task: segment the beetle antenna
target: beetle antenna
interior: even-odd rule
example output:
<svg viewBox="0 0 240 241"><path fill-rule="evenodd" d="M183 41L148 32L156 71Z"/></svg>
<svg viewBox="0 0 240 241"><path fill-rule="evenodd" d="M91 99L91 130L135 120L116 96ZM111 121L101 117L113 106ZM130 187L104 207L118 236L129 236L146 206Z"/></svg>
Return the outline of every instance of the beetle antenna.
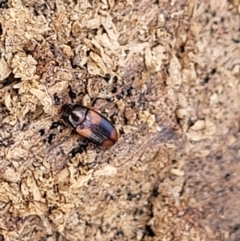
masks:
<svg viewBox="0 0 240 241"><path fill-rule="evenodd" d="M68 93L72 103L74 103L74 99L76 99L77 95L76 94L72 89L71 85L69 83L68 87L69 89Z"/></svg>

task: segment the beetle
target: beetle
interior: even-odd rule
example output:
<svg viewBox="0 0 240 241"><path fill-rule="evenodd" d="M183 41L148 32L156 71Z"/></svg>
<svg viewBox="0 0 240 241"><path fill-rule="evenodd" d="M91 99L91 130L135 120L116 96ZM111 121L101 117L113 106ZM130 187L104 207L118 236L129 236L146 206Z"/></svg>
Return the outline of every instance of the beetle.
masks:
<svg viewBox="0 0 240 241"><path fill-rule="evenodd" d="M109 120L108 120L103 116L97 112L87 107L77 104L64 104L61 109L62 113L62 119L65 123L71 127L80 135L85 138L89 141L96 145L104 147L108 147L112 146L117 142L118 138L118 133L116 129Z"/></svg>

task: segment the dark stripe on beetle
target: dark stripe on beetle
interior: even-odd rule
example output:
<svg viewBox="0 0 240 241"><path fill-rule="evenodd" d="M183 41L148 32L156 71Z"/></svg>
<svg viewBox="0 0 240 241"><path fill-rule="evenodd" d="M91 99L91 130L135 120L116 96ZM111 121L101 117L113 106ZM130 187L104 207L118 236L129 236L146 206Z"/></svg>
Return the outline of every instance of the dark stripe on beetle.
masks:
<svg viewBox="0 0 240 241"><path fill-rule="evenodd" d="M113 127L109 121L99 114L91 110L88 111L87 117L88 121L80 125L76 128L76 130L80 135L84 137L88 140L97 145L105 146L106 147L111 146L116 143L118 139L117 132L115 128Z"/></svg>
<svg viewBox="0 0 240 241"><path fill-rule="evenodd" d="M114 144L117 140L112 139L112 135L116 137L116 130L113 126L106 118L95 112L91 110L89 112L92 118L92 122L95 124L91 126L92 133L89 139L93 142L99 145L101 145L108 140L110 141L107 146L111 145L110 143Z"/></svg>
<svg viewBox="0 0 240 241"><path fill-rule="evenodd" d="M96 141L100 144L101 142L101 144L105 141L110 139L110 140L112 139L111 136L115 129L108 121L103 118L101 118L101 120L99 124L92 126L92 130L91 139L97 140Z"/></svg>

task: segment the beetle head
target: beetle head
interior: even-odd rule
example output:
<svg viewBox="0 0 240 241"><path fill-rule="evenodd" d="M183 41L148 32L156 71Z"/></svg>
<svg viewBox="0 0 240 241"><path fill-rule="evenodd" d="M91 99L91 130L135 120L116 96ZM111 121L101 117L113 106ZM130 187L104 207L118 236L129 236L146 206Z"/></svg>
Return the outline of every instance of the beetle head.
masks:
<svg viewBox="0 0 240 241"><path fill-rule="evenodd" d="M81 124L85 119L87 112L87 108L79 105L67 104L66 104L62 106L62 118L65 123L74 128L75 128Z"/></svg>

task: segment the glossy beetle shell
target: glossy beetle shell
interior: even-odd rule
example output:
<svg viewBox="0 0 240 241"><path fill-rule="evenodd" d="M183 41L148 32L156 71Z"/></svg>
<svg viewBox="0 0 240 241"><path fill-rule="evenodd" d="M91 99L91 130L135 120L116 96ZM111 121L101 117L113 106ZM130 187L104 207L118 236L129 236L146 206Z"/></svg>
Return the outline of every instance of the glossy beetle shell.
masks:
<svg viewBox="0 0 240 241"><path fill-rule="evenodd" d="M113 145L117 142L118 138L118 134L116 128L104 117L95 111L86 107L76 104L67 104L62 107L62 118L64 122L76 130L77 133L91 142L97 145L105 147L109 147Z"/></svg>

